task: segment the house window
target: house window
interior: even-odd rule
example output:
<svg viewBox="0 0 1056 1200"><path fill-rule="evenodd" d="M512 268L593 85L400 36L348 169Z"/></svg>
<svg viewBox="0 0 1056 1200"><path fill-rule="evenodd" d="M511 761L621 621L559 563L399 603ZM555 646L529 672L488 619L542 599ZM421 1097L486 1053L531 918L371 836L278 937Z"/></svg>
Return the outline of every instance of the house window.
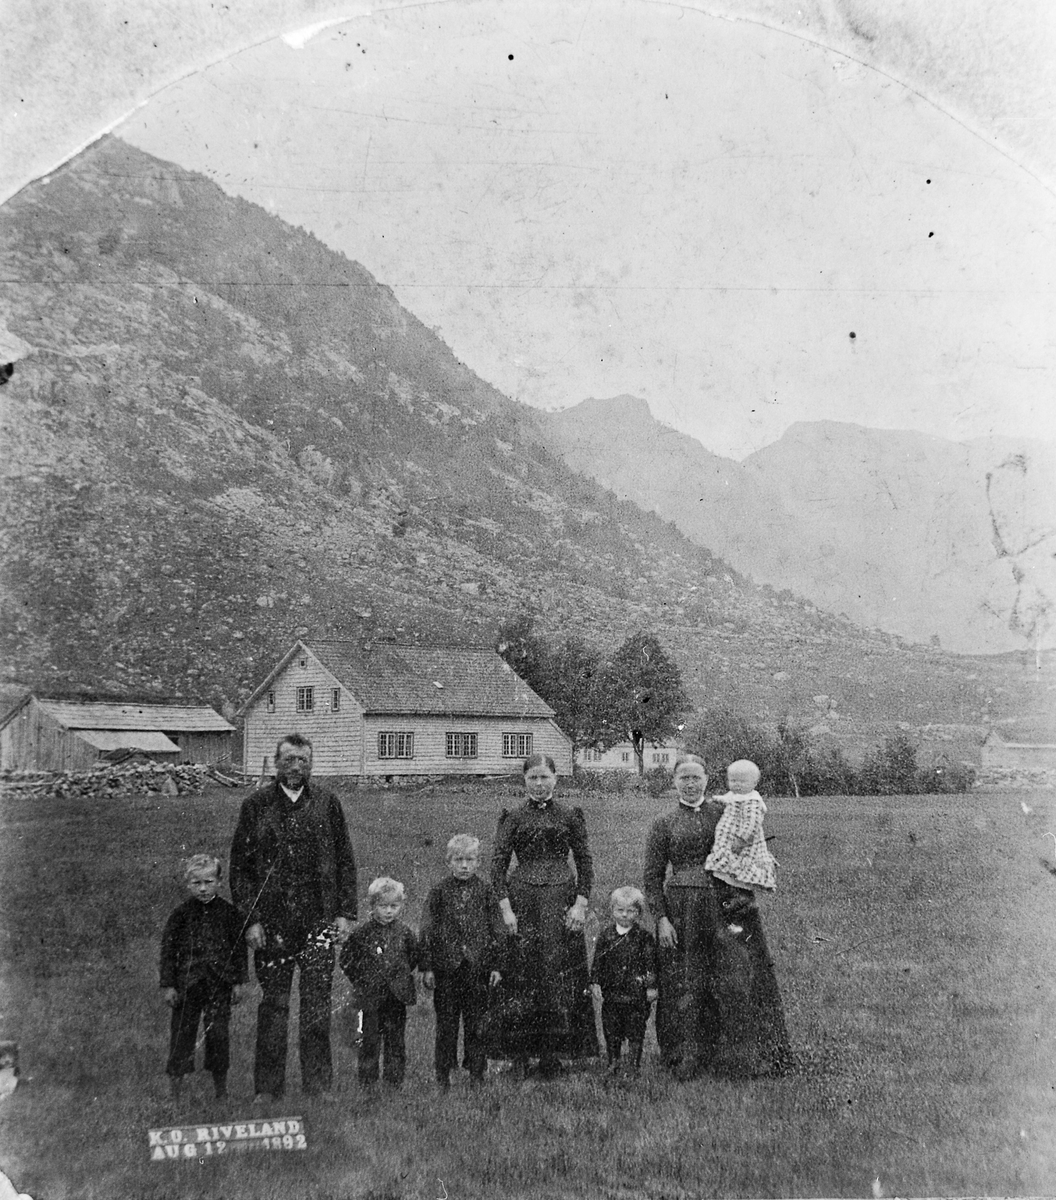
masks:
<svg viewBox="0 0 1056 1200"><path fill-rule="evenodd" d="M266 710L270 713L274 713L276 709L275 700L275 691L268 691L266 695Z"/></svg>
<svg viewBox="0 0 1056 1200"><path fill-rule="evenodd" d="M669 759L669 754L665 752L655 755L655 762L659 764L664 764L668 763Z"/></svg>
<svg viewBox="0 0 1056 1200"><path fill-rule="evenodd" d="M339 688L333 688L331 694L331 712L339 712L341 707L341 689Z"/></svg>
<svg viewBox="0 0 1056 1200"><path fill-rule="evenodd" d="M392 759L396 758L407 759L413 758L413 732L381 732L378 736L378 759Z"/></svg>
<svg viewBox="0 0 1056 1200"><path fill-rule="evenodd" d="M310 686L298 687L296 691L296 712L310 712L314 711L314 688Z"/></svg>
<svg viewBox="0 0 1056 1200"><path fill-rule="evenodd" d="M307 657L301 657L299 660L299 665L301 669L307 669L308 661Z"/></svg>
<svg viewBox="0 0 1056 1200"><path fill-rule="evenodd" d="M503 733L502 738L502 757L524 758L532 753L533 735L529 733Z"/></svg>
<svg viewBox="0 0 1056 1200"><path fill-rule="evenodd" d="M621 752L621 761L625 763L630 762L630 756L629 752Z"/></svg>
<svg viewBox="0 0 1056 1200"><path fill-rule="evenodd" d="M446 758L477 758L477 733L447 732L446 737Z"/></svg>

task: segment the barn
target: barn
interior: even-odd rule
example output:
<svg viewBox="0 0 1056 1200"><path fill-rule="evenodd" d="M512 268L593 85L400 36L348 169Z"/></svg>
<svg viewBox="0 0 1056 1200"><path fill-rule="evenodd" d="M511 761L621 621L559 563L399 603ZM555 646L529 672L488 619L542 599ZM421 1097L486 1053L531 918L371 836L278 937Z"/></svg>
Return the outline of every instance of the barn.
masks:
<svg viewBox="0 0 1056 1200"><path fill-rule="evenodd" d="M244 771L270 773L276 744L283 735L297 730L313 742L315 773L363 778L430 775L485 775L515 772L526 755L538 751L553 756L560 775L572 774L571 740L555 725L553 711L491 648L414 645L388 642L296 641L244 706Z"/></svg>
<svg viewBox="0 0 1056 1200"><path fill-rule="evenodd" d="M87 769L100 760L136 753L175 763L211 763L230 761L234 727L209 706L195 706L85 701L41 698L29 693L0 722L0 767L59 771Z"/></svg>

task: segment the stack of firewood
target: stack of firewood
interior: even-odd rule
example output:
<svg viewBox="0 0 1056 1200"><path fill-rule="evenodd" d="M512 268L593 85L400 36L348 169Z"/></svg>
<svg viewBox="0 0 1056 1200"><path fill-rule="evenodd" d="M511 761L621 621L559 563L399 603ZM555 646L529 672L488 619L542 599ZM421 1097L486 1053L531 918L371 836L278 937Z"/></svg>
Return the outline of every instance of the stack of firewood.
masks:
<svg viewBox="0 0 1056 1200"><path fill-rule="evenodd" d="M112 797L130 795L199 795L210 780L228 787L242 787L251 782L231 766L162 763L138 760L119 763L102 763L84 771L58 772L7 769L0 772L0 788L6 796L44 799L74 797Z"/></svg>

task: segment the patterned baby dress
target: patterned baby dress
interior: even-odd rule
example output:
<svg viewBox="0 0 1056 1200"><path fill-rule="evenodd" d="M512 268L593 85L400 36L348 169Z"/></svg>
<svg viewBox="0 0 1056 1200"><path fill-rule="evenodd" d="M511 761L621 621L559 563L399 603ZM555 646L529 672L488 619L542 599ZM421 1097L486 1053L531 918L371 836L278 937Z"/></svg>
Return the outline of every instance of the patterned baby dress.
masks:
<svg viewBox="0 0 1056 1200"><path fill-rule="evenodd" d="M763 817L766 811L766 806L757 791L746 794L727 793L716 798L726 807L716 827L713 847L705 863L705 869L732 886L744 888L760 887L771 890L776 888L776 862L768 849L763 832ZM748 844L739 852L735 850L733 841L735 837L747 840Z"/></svg>

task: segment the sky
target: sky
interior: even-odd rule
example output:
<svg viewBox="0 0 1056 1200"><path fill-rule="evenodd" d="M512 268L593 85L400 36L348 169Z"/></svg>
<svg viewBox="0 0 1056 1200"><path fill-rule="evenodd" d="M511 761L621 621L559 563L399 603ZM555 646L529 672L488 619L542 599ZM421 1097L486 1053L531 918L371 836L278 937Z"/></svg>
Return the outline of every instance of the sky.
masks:
<svg viewBox="0 0 1056 1200"><path fill-rule="evenodd" d="M927 100L880 72L787 32L646 0L590 5L511 0L505 4L432 4L376 13L259 45L191 76L156 95L115 131L133 145L203 173L362 263L481 376L517 400L558 409L587 398L629 394L647 399L656 418L697 438L713 452L739 458L775 440L794 421L827 419L919 431L957 440L992 435L1056 438L1053 386L1056 363L1056 198L1030 174Z"/></svg>

